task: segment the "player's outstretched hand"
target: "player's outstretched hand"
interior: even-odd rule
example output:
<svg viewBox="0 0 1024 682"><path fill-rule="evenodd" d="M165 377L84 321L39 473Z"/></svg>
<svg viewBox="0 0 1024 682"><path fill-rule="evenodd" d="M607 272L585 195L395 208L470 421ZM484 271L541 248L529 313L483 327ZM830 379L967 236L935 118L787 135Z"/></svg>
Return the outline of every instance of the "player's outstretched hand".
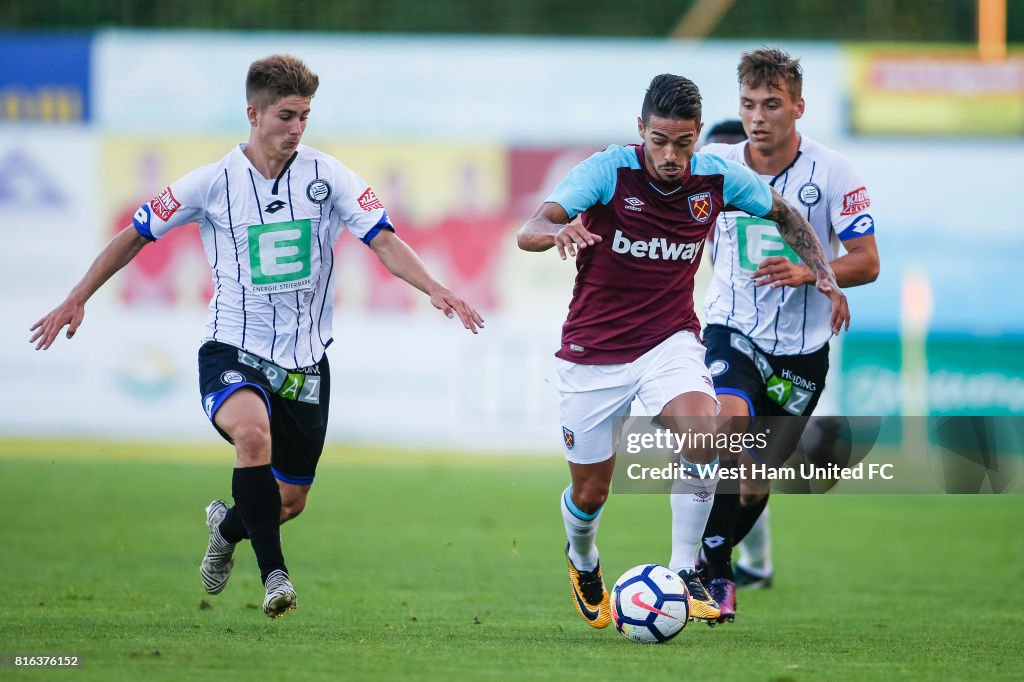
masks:
<svg viewBox="0 0 1024 682"><path fill-rule="evenodd" d="M576 256L578 251L601 242L602 236L589 232L578 218L563 226L554 236L555 245L562 260Z"/></svg>
<svg viewBox="0 0 1024 682"><path fill-rule="evenodd" d="M820 279L816 283L816 288L830 298L831 306L830 326L833 334L838 335L842 329L848 331L851 317L847 299L845 295L837 285L832 281Z"/></svg>
<svg viewBox="0 0 1024 682"><path fill-rule="evenodd" d="M764 259L751 277L756 280L755 286L759 287L769 285L773 288L778 288L784 286L797 287L814 282L814 276L806 265L794 263L787 258L779 256L772 256Z"/></svg>
<svg viewBox="0 0 1024 682"><path fill-rule="evenodd" d="M431 294L430 299L433 306L441 311L450 319L457 313L465 328L475 334L484 327L484 320L475 309L447 288L441 288Z"/></svg>
<svg viewBox="0 0 1024 682"><path fill-rule="evenodd" d="M84 319L84 304L78 303L68 299L35 323L30 329L33 333L30 339L30 343L36 343L35 350L48 349L52 344L62 329L67 326L66 338L71 339Z"/></svg>

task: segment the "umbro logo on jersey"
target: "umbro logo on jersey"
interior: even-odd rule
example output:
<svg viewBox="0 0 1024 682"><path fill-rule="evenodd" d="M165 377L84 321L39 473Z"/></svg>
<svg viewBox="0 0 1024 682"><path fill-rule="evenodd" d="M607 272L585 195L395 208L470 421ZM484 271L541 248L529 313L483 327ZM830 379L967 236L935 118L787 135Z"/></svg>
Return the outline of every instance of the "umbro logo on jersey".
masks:
<svg viewBox="0 0 1024 682"><path fill-rule="evenodd" d="M628 254L638 258L647 258L653 260L678 260L694 262L703 244L704 240L688 243L673 243L663 238L654 237L647 241L632 241L619 230L615 231L612 246L613 253Z"/></svg>
<svg viewBox="0 0 1024 682"><path fill-rule="evenodd" d="M624 198L626 204L625 209L637 212L642 212L642 209L640 207L644 205L644 202L634 197Z"/></svg>
<svg viewBox="0 0 1024 682"><path fill-rule="evenodd" d="M264 209L267 213L273 214L285 207L286 203L280 200L274 200L274 201L265 206Z"/></svg>

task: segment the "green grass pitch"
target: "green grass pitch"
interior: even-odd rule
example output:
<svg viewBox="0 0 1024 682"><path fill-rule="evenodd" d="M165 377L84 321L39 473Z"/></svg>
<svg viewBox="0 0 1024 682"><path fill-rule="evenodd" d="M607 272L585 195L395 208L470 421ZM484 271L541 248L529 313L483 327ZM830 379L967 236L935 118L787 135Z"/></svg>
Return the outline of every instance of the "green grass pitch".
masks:
<svg viewBox="0 0 1024 682"><path fill-rule="evenodd" d="M251 550L241 544L233 577L223 595L206 597L197 568L207 540L202 508L213 497L229 497L232 453L225 445L169 446L0 440L2 583L0 653L77 654L85 663L78 671L0 670L2 679L177 680L339 679L762 680L1021 679L1024 675L1024 534L1024 496L777 495L772 501L777 581L773 590L740 593L738 621L712 629L694 622L668 646L641 646L583 624L571 605L563 556L564 535L556 501L568 475L561 457L475 457L335 447L327 450L305 514L283 528L285 554L298 592L300 610L273 622L258 611L263 595ZM599 538L607 584L634 564L668 560L669 502L661 496L619 495L608 503Z"/></svg>

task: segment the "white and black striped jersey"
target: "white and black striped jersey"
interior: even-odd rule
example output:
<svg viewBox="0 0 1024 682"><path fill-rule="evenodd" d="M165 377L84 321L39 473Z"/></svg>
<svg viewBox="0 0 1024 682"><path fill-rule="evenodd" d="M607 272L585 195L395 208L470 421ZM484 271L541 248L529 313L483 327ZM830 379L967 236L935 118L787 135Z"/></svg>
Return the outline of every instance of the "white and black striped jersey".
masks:
<svg viewBox="0 0 1024 682"><path fill-rule="evenodd" d="M782 239L774 222L736 211L721 212L716 224L711 257L715 271L705 299L706 323L729 326L749 336L763 352L774 355L793 355L809 353L821 348L831 337L830 321L830 300L812 285L797 287L756 287L751 275L765 258L782 255L797 264L801 260ZM800 209L817 234L827 257L834 260L839 252L839 242L874 234L874 220L868 212L870 202L867 191L847 159L838 153L802 135L799 151L792 164L776 177L762 176L795 208ZM746 165L746 141L734 145L710 144L700 150Z"/></svg>
<svg viewBox="0 0 1024 682"><path fill-rule="evenodd" d="M333 157L301 144L279 178L264 179L243 153L246 146L242 143L217 162L189 173L139 208L133 221L136 231L154 241L174 228L197 222L215 285L209 308L206 339L233 345L289 369L309 366L319 362L332 338L335 263L332 249L345 226L367 245L381 229L394 230L377 196L360 177Z"/></svg>

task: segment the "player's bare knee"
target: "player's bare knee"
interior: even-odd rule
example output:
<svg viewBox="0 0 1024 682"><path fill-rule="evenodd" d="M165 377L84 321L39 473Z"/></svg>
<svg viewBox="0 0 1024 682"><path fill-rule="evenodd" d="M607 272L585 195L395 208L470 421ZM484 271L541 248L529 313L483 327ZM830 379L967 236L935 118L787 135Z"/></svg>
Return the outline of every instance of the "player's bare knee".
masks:
<svg viewBox="0 0 1024 682"><path fill-rule="evenodd" d="M281 514L281 524L297 517L304 511L306 504L305 497L286 504L282 503Z"/></svg>
<svg viewBox="0 0 1024 682"><path fill-rule="evenodd" d="M236 459L241 466L260 466L270 463L271 443L269 425L260 421L241 423L231 433L236 449Z"/></svg>
<svg viewBox="0 0 1024 682"><path fill-rule="evenodd" d="M595 481L586 483L578 488L574 486L573 495L573 502L584 513L591 514L600 509L607 499L609 491L609 484L604 482Z"/></svg>

